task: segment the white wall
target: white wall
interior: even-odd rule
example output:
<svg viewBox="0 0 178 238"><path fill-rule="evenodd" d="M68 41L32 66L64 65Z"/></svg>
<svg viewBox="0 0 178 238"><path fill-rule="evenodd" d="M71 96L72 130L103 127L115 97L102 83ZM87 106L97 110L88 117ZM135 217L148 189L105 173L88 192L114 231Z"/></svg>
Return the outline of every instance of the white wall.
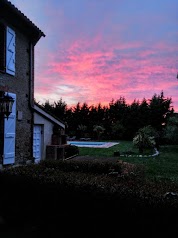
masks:
<svg viewBox="0 0 178 238"><path fill-rule="evenodd" d="M45 159L46 157L46 145L50 145L51 143L51 137L53 133L53 128L54 124L37 113L35 111L34 116L34 124L37 124L42 126L43 127L42 140L42 159Z"/></svg>

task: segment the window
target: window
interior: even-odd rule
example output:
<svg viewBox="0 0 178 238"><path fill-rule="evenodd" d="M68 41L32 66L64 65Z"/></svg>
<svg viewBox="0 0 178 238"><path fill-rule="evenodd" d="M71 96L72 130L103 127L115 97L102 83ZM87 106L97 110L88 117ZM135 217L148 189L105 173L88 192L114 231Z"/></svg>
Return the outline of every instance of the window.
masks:
<svg viewBox="0 0 178 238"><path fill-rule="evenodd" d="M8 27L6 27L2 24L0 24L0 70L7 73L11 75L15 75L15 31Z"/></svg>

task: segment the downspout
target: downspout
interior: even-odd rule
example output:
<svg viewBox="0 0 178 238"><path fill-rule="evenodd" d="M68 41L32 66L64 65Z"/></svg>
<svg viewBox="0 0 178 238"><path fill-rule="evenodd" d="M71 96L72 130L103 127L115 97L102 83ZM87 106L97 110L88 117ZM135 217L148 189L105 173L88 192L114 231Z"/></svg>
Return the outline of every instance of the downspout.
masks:
<svg viewBox="0 0 178 238"><path fill-rule="evenodd" d="M29 74L29 105L31 110L35 109L34 108L34 99L32 95L33 94L34 96L34 92L32 91L34 91L33 82L34 84L33 80L34 82L33 77L34 79L33 70L34 66L33 57L33 49L34 47L30 41L29 50L29 65L30 69Z"/></svg>
<svg viewBox="0 0 178 238"><path fill-rule="evenodd" d="M45 37L45 35L42 31L41 34L40 32L36 38L35 38L33 42L34 42L33 44L31 40L29 43L29 65L30 69L29 76L29 105L30 109L34 111L34 48L36 44L40 39L42 36ZM33 91L33 95L32 93Z"/></svg>
<svg viewBox="0 0 178 238"><path fill-rule="evenodd" d="M45 37L45 34L42 32L40 32L36 38L35 38L33 42L31 40L29 43L29 69L30 67L29 74L29 107L32 113L32 116L30 124L31 124L31 145L32 145L30 149L30 154L32 159L34 159L33 156L33 136L34 118L34 110L35 112L34 105L34 48L36 44L42 36Z"/></svg>
<svg viewBox="0 0 178 238"><path fill-rule="evenodd" d="M29 44L29 69L30 67L29 74L29 107L32 113L32 117L30 122L31 124L31 140L30 155L32 159L33 157L33 134L34 118L34 97L33 99L34 91L34 77L33 72L34 66L33 51L34 47L31 41Z"/></svg>

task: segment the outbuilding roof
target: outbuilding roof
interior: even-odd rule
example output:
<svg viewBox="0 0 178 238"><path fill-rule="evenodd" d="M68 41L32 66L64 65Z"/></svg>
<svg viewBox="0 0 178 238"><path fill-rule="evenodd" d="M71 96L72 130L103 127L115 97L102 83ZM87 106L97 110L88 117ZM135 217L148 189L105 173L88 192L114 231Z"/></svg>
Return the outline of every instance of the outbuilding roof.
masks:
<svg viewBox="0 0 178 238"><path fill-rule="evenodd" d="M64 130L65 128L65 123L60 120L61 119L56 118L48 113L49 112L44 111L39 105L35 104L34 107L34 111L39 114L43 117L57 125L63 128Z"/></svg>
<svg viewBox="0 0 178 238"><path fill-rule="evenodd" d="M33 22L18 9L9 1L7 0L0 0L0 20L3 19L8 22L15 27L22 30L24 32L30 37L35 45L42 36L45 37L45 35Z"/></svg>

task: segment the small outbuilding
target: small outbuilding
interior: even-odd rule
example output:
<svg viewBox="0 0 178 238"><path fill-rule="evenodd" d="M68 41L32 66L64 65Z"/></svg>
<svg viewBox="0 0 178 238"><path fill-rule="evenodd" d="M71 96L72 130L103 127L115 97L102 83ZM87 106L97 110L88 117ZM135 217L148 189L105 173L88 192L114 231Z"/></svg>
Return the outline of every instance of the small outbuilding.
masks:
<svg viewBox="0 0 178 238"><path fill-rule="evenodd" d="M56 144L60 145L66 143L65 138L65 123L51 115L45 111L39 106L35 104L34 107L34 118L33 139L33 156L35 160L35 162L39 162L42 159L46 159L46 147L50 145L54 145ZM55 135L59 135L56 138Z"/></svg>

